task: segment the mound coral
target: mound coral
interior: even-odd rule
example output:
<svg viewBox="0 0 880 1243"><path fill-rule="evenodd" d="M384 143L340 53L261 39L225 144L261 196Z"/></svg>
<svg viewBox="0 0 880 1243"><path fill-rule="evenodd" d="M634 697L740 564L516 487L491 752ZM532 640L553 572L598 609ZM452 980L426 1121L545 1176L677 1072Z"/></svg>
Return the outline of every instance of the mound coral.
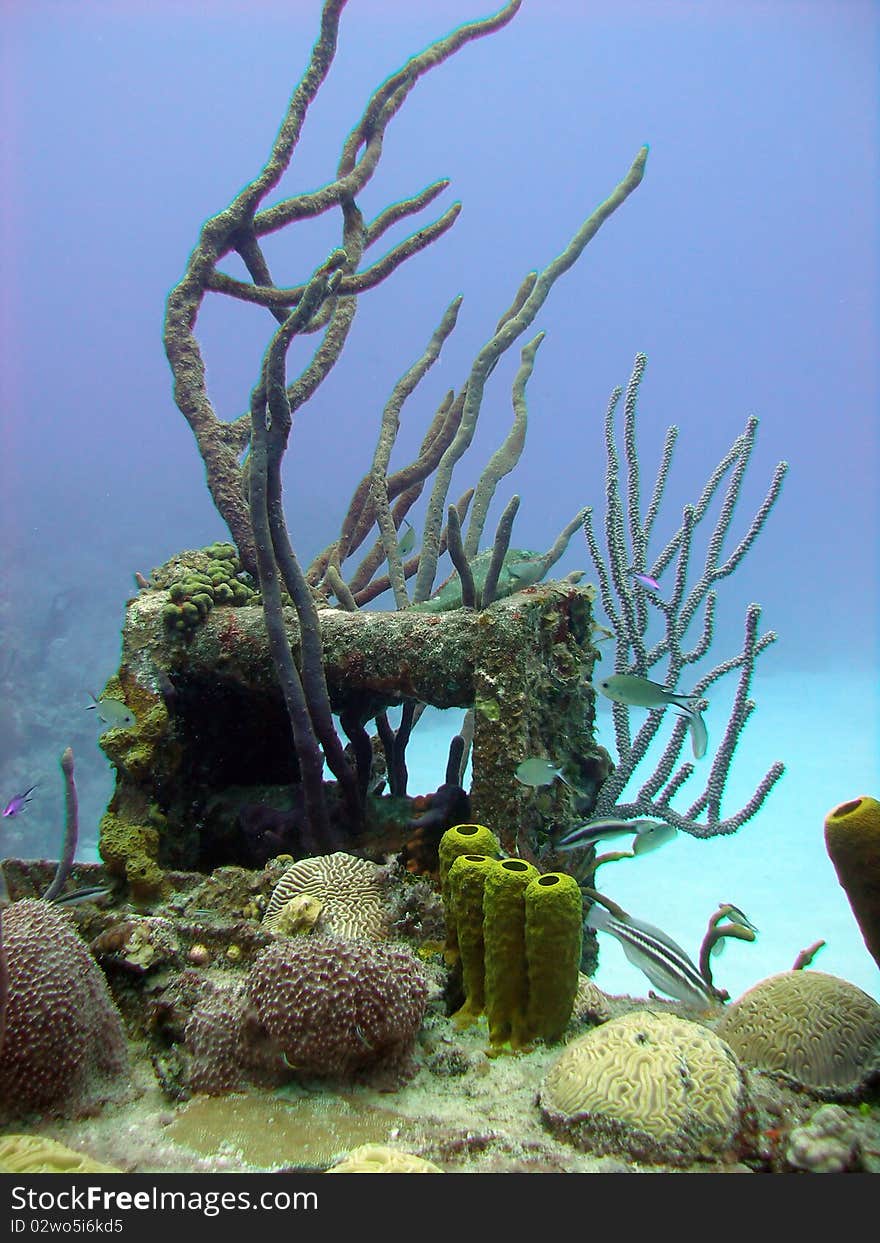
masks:
<svg viewBox="0 0 880 1243"><path fill-rule="evenodd" d="M151 586L168 588L168 601L162 609L163 622L172 631L186 636L204 619L215 605L241 606L256 600L257 594L251 585L240 577L242 567L234 545L223 543L214 543L208 547L184 553L153 572Z"/></svg>
<svg viewBox="0 0 880 1243"><path fill-rule="evenodd" d="M818 1095L832 1099L853 1095L880 1071L880 1005L851 983L821 972L799 970L777 974L758 983L727 1009L715 1029L746 1065L773 1073L795 1085L808 1088Z"/></svg>
<svg viewBox="0 0 880 1243"><path fill-rule="evenodd" d="M316 931L330 933L344 938L361 937L381 941L386 935L385 893L380 868L375 863L344 852L298 860L284 873L274 890L263 919L264 926L272 931L284 932L290 912L285 913L288 903L302 895L317 898L322 905L317 920Z"/></svg>
<svg viewBox="0 0 880 1243"><path fill-rule="evenodd" d="M188 1086L193 1091L213 1095L224 1093L241 1086L245 1060L243 1042L245 1003L242 985L220 986L206 980L200 984L201 994L185 1026L185 1043L190 1055Z"/></svg>
<svg viewBox="0 0 880 1243"><path fill-rule="evenodd" d="M552 1131L581 1149L599 1153L619 1153L637 1160L686 1165L697 1159L722 1155L734 1142L742 1127L747 1100L744 1075L731 1049L709 1029L671 1015L639 1011L607 1023L569 1044L545 1077L539 1098L544 1119Z"/></svg>
<svg viewBox="0 0 880 1243"><path fill-rule="evenodd" d="M220 984L205 980L196 983L184 1035L187 1066L186 1087L209 1095L227 1092L250 1082L269 1083L289 1079L291 1070L313 1075L349 1079L362 1075L394 1085L409 1076L413 1044L424 1015L428 994L427 980L419 962L407 947L315 935L279 940L264 950L254 961L243 984Z"/></svg>
<svg viewBox="0 0 880 1243"><path fill-rule="evenodd" d="M0 1058L0 1118L22 1117L37 1110L62 1116L77 1117L88 1113L104 1099L128 1085L128 1055L122 1024L101 970L62 912L48 903L32 898L11 903L3 913L3 935L8 974L8 995L5 1018L5 1032Z"/></svg>
<svg viewBox="0 0 880 1243"><path fill-rule="evenodd" d="M406 947L314 937L281 941L267 948L251 966L244 990L260 1025L288 1065L309 1074L349 1078L364 1070L380 1070L385 1074L402 1080L409 1071L412 1047L423 1018L428 996L427 982L418 960Z"/></svg>

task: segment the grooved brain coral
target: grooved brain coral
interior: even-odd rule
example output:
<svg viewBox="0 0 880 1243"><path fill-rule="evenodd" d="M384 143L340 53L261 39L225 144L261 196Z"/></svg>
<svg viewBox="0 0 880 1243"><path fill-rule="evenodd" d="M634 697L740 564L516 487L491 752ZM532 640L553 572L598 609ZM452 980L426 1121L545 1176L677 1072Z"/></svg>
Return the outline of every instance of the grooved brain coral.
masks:
<svg viewBox="0 0 880 1243"><path fill-rule="evenodd" d="M326 1171L326 1173L391 1173L395 1174L408 1173L443 1173L440 1168L431 1162L412 1154L377 1144L365 1144L351 1151L346 1158Z"/></svg>
<svg viewBox="0 0 880 1243"><path fill-rule="evenodd" d="M82 1116L119 1086L127 1088L128 1055L122 1024L100 968L60 910L41 900L26 899L9 904L3 912L3 941L8 973L8 993L3 1044L0 1053L0 1118L20 1117L37 1110L70 1117Z"/></svg>
<svg viewBox="0 0 880 1243"><path fill-rule="evenodd" d="M636 1160L681 1164L720 1155L733 1144L740 1129L746 1098L744 1075L731 1049L709 1029L674 1016L641 1011L610 1021L569 1044L545 1077L540 1094L541 1110L550 1129L585 1152L625 1154Z"/></svg>
<svg viewBox="0 0 880 1243"><path fill-rule="evenodd" d="M727 1041L746 1065L770 1072L828 1098L845 1097L855 1093L880 1071L880 1004L845 980L821 972L798 970L774 975L758 983L727 1009L716 1027L717 1034Z"/></svg>
<svg viewBox="0 0 880 1243"><path fill-rule="evenodd" d="M96 1161L86 1154L73 1150L58 1142L46 1137L23 1134L13 1134L0 1137L0 1173L13 1174L53 1173L58 1174L123 1173L119 1169Z"/></svg>
<svg viewBox="0 0 880 1243"><path fill-rule="evenodd" d="M282 931L284 909L291 900L301 895L313 896L323 904L315 930L346 938L361 937L377 941L385 938L386 917L379 865L344 852L336 852L332 854L299 860L286 871L275 887L263 919L264 926L273 931Z"/></svg>

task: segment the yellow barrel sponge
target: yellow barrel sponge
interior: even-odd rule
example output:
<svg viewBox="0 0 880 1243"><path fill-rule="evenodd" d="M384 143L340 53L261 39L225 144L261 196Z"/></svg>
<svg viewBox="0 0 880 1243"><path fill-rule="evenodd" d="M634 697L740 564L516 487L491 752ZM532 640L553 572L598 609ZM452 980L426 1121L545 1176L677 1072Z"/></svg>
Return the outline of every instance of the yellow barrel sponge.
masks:
<svg viewBox="0 0 880 1243"><path fill-rule="evenodd" d="M501 861L487 874L484 891L485 1003L491 1045L498 1046L509 1040L514 1050L527 1045L533 1037L528 1027L528 978L525 941L525 889L539 873L535 867L521 859L509 858Z"/></svg>
<svg viewBox="0 0 880 1243"><path fill-rule="evenodd" d="M498 861L485 854L465 854L457 857L448 871L448 885L458 948L462 967L462 982L466 1000L454 1017L459 1026L465 1026L474 1021L483 1013L485 1004L484 935L484 888L488 874L499 866Z"/></svg>
<svg viewBox="0 0 880 1243"><path fill-rule="evenodd" d="M867 948L880 966L880 802L868 796L863 796L837 806L826 818L824 827L826 848L835 869L840 883L846 893Z"/></svg>
<svg viewBox="0 0 880 1243"><path fill-rule="evenodd" d="M464 824L451 827L441 837L439 845L439 868L442 898L447 928L446 954L448 961L454 961L457 954L457 944L454 918L448 886L448 872L457 857L464 854L480 854L496 857L499 849L498 839L492 831L484 826L476 824Z"/></svg>
<svg viewBox="0 0 880 1243"><path fill-rule="evenodd" d="M476 824L462 824L450 828L441 837L439 845L439 857L441 885L445 893L447 875L454 859L463 854L482 854L496 857L499 850L499 841L493 832L484 826Z"/></svg>
<svg viewBox="0 0 880 1243"><path fill-rule="evenodd" d="M528 1001L527 1024L530 1032L550 1043L561 1038L570 1019L577 990L582 945L583 899L576 880L565 873L551 872L534 877L525 890L525 944L528 975Z"/></svg>

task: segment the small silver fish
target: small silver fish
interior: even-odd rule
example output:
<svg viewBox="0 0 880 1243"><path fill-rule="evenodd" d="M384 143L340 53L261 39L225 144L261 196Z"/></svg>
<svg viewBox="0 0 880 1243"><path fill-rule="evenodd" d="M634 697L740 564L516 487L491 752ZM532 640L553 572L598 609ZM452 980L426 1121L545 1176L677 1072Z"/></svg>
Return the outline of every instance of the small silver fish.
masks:
<svg viewBox="0 0 880 1243"><path fill-rule="evenodd" d="M558 778L571 788L571 784L564 776L560 768L552 763L548 758L534 757L522 761L515 770L515 777L521 784L531 787L538 787L549 786Z"/></svg>
<svg viewBox="0 0 880 1243"><path fill-rule="evenodd" d="M759 930L748 918L741 909L730 903L724 903L721 905L729 908L727 916L732 922L736 923L757 934Z"/></svg>
<svg viewBox="0 0 880 1243"><path fill-rule="evenodd" d="M728 907L724 917L733 923L758 935L759 930L740 909L730 903L723 903L721 908ZM728 937L723 935L717 938L710 949L710 957L717 958L722 954L726 945ZM714 927L720 926L716 922Z"/></svg>
<svg viewBox="0 0 880 1243"><path fill-rule="evenodd" d="M702 758L706 753L708 746L708 735L706 727L698 708L702 696L697 693L688 695L679 693L641 676L625 674L614 674L600 680L596 685L597 690L611 700L626 705L654 709L674 706L688 719L694 758Z"/></svg>
<svg viewBox="0 0 880 1243"><path fill-rule="evenodd" d="M103 696L99 699L90 693L93 703L87 706L87 710L95 710L97 716L108 728L125 729L133 727L136 723L136 716L123 701L107 696Z"/></svg>
<svg viewBox="0 0 880 1243"><path fill-rule="evenodd" d="M650 852L673 840L677 835L677 830L674 826L661 822L640 831L639 832L632 846L633 854L639 856Z"/></svg>
<svg viewBox="0 0 880 1243"><path fill-rule="evenodd" d="M555 844L556 851L568 851L591 845L600 840L624 836L643 835L659 828L670 827L660 822L646 819L623 820L615 818L605 818L586 822L573 828Z"/></svg>
<svg viewBox="0 0 880 1243"><path fill-rule="evenodd" d="M409 528L398 541L399 550L401 557L405 557L411 552L415 545L416 534L415 530L405 517L402 521Z"/></svg>
<svg viewBox="0 0 880 1243"><path fill-rule="evenodd" d="M616 917L596 903L590 910L585 922L588 927L609 933L617 938L630 962L645 974L658 991L700 1010L718 1002L696 966L680 946L659 929L625 914L623 918Z"/></svg>

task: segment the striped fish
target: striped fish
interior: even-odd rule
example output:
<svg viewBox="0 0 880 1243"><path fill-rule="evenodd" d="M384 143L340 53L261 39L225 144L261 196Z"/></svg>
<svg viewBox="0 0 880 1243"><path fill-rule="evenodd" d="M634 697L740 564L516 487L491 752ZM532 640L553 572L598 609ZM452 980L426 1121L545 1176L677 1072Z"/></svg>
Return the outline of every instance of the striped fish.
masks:
<svg viewBox="0 0 880 1243"><path fill-rule="evenodd" d="M619 918L597 904L593 904L588 914L585 924L590 928L606 932L617 938L630 962L645 974L659 991L692 1007L701 1009L717 1004L717 1000L696 966L680 946L659 929L622 912Z"/></svg>
<svg viewBox="0 0 880 1243"><path fill-rule="evenodd" d="M112 887L92 886L75 890L51 899L52 905L70 907L90 901L99 902L111 896L113 892Z"/></svg>
<svg viewBox="0 0 880 1243"><path fill-rule="evenodd" d="M576 826L554 843L555 850L562 852L570 851L592 845L599 841L622 836L629 836L636 839L634 846L635 853L641 854L658 847L677 836L675 828L663 822L646 819L623 820L615 818L605 818L586 822Z"/></svg>

